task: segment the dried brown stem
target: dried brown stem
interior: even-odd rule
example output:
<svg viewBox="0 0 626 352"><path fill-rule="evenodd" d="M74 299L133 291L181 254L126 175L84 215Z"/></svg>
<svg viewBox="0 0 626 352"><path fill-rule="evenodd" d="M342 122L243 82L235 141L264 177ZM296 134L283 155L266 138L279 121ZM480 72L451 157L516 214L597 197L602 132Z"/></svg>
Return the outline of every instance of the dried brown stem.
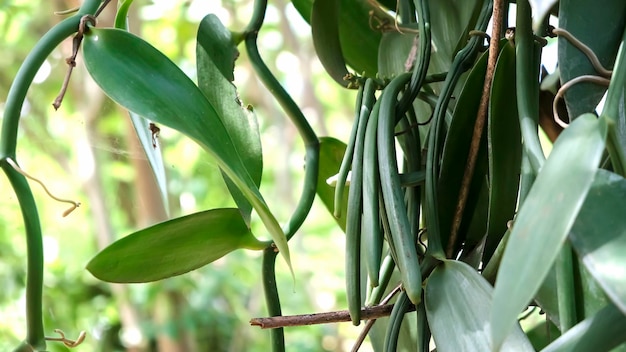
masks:
<svg viewBox="0 0 626 352"><path fill-rule="evenodd" d="M492 35L490 41L488 61L487 68L479 109L475 123L467 162L463 177L457 205L453 219L450 237L446 251L447 257L451 257L455 246L462 217L468 197L470 184L473 176L474 170L486 119L488 108L491 87L499 50L499 41L503 34L502 28L504 4L504 0L495 0L494 3L492 19L493 19Z"/></svg>
<svg viewBox="0 0 626 352"><path fill-rule="evenodd" d="M351 320L348 310L339 311L299 315L258 318L254 318L249 321L252 326L258 326L263 329L267 329L287 327L302 326L343 322L350 322ZM393 304L381 305L370 307L361 308L361 318L364 320L370 320L388 316L392 313ZM416 307L412 304L407 312L415 311Z"/></svg>
<svg viewBox="0 0 626 352"><path fill-rule="evenodd" d="M73 46L72 55L66 59L66 63L67 63L69 67L63 82L59 95L55 99L52 105L57 111L61 105L67 90L73 69L76 65L76 58L85 32L87 23L95 25L95 17L90 15L86 15L81 18L78 31L73 40Z"/></svg>

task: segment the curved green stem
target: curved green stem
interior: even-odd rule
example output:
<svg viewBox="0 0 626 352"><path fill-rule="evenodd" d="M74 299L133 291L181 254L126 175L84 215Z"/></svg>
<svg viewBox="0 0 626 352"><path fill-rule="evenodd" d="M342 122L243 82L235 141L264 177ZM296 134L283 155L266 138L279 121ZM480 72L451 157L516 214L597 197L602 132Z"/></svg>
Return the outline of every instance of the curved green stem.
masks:
<svg viewBox="0 0 626 352"><path fill-rule="evenodd" d="M100 4L100 0L87 0L81 7L77 14L61 22L48 31L39 41L24 61L17 74L9 91L5 106L4 115L0 137L0 165L7 176L16 194L20 206L25 227L27 247L26 317L27 335L25 343L38 350L45 350L46 346L43 323L42 311L43 277L43 249L41 229L37 208L27 180L10 165L6 162L7 158L15 159L17 143L17 135L21 110L28 90L37 72L48 56L61 42L77 31L81 17L86 14L94 13Z"/></svg>
<svg viewBox="0 0 626 352"><path fill-rule="evenodd" d="M304 184L300 200L284 231L288 241L301 226L309 212L315 197L319 167L319 154L320 148L317 136L297 105L273 75L262 59L258 51L257 42L258 32L262 26L267 5L267 0L256 0L254 4L254 11L251 20L244 33L246 47L250 61L257 74L264 84L277 100L294 124L304 141L306 152L306 160ZM264 254L263 273L264 289L269 312L271 316L281 315L279 294L276 289L274 268L275 262L275 254L270 255L267 251L274 251L270 246ZM285 350L284 341L283 329L274 329L272 333L272 350L281 352Z"/></svg>
<svg viewBox="0 0 626 352"><path fill-rule="evenodd" d="M545 161L545 157L541 147L538 134L539 104L539 82L537 78L539 74L540 52L535 41L532 26L531 8L527 0L517 2L517 12L515 36L516 54L516 83L518 99L518 111L520 122L520 126L525 150L534 172L537 174Z"/></svg>
<svg viewBox="0 0 626 352"><path fill-rule="evenodd" d="M256 41L257 37L257 31L247 33L245 42L249 58L251 63L259 77L281 105L297 129L304 142L306 150L306 161L304 183L304 187L298 204L289 222L284 231L288 240L292 237L302 224L309 212L315 196L319 166L319 141L317 136L297 105L273 75L263 61L259 54Z"/></svg>
<svg viewBox="0 0 626 352"><path fill-rule="evenodd" d="M276 258L278 253L273 246L270 246L264 250L262 264L262 273L264 293L269 316L278 316L282 315L281 305L275 278L275 266ZM272 352L285 352L284 335L284 328L276 328L270 330Z"/></svg>

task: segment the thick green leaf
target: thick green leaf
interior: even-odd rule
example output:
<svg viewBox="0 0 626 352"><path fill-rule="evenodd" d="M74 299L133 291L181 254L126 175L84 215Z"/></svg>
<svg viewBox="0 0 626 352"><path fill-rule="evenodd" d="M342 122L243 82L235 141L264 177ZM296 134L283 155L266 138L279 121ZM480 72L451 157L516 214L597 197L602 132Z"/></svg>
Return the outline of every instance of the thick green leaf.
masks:
<svg viewBox="0 0 626 352"><path fill-rule="evenodd" d="M484 260L488 261L495 250L507 229L507 222L513 219L516 208L522 153L521 134L519 124L517 108L516 87L515 48L507 42L503 47L497 62L492 85L490 97L488 126L489 178L490 182L489 193L489 207L488 226Z"/></svg>
<svg viewBox="0 0 626 352"><path fill-rule="evenodd" d="M408 71L412 67L407 67L407 63L410 59L410 55L413 55L412 61L416 59L418 42L415 34L394 32L385 32L382 37L378 52L378 75L382 78L392 78L400 74Z"/></svg>
<svg viewBox="0 0 626 352"><path fill-rule="evenodd" d="M335 189L327 183L327 179L337 174L339 170L346 148L344 143L336 139L329 137L322 137L320 140L320 155L318 181L316 190L318 195L332 216L334 209L334 199ZM346 214L348 199L348 192L344 192L342 203L342 214ZM346 228L346 215L335 219L344 232Z"/></svg>
<svg viewBox="0 0 626 352"><path fill-rule="evenodd" d="M83 40L83 53L86 67L92 77L109 97L129 110L154 121L180 131L194 140L215 158L219 166L244 194L258 213L288 265L291 267L290 255L286 237L277 221L271 213L236 149L234 143L215 109L198 88L178 67L159 51L143 40L125 31L113 29L90 28Z"/></svg>
<svg viewBox="0 0 626 352"><path fill-rule="evenodd" d="M334 0L314 0L311 13L311 19L312 39L318 58L330 76L340 85L347 87L348 83L344 78L348 73L342 51L339 32L339 18L341 2Z"/></svg>
<svg viewBox="0 0 626 352"><path fill-rule="evenodd" d="M600 170L597 175L570 234L570 240L585 266L597 281L611 300L625 315L626 313L626 255L626 219L623 214L626 207L626 179L604 170Z"/></svg>
<svg viewBox="0 0 626 352"><path fill-rule="evenodd" d="M260 250L267 247L267 243L260 242L254 237L237 209L226 208L211 210L197 213L164 222L131 234L115 242L96 255L87 265L87 269L97 278L104 281L122 283L150 282L182 274L206 265L237 249L242 248Z"/></svg>
<svg viewBox="0 0 626 352"><path fill-rule="evenodd" d="M597 313L581 322L575 326L541 351L544 352L594 351L608 351L626 341L626 334L624 334L624 328L626 325L626 315L616 307L612 305L609 305Z"/></svg>
<svg viewBox="0 0 626 352"><path fill-rule="evenodd" d="M620 0L604 0L601 7L593 1L583 0L561 0L559 8L559 26L568 31L591 49L606 69L612 67L620 44L626 23L626 1ZM587 56L562 37L558 38L558 60L561 80L562 84L580 75L597 75ZM573 119L586 112L593 112L606 91L606 87L588 82L582 82L571 87L565 94L565 99L570 118ZM599 23L611 24L604 26L600 34L597 29Z"/></svg>
<svg viewBox="0 0 626 352"><path fill-rule="evenodd" d="M198 82L198 86L207 99L215 109L227 130L237 151L254 183L258 187L261 181L263 165L262 149L258 124L255 115L252 110L242 106L236 88L232 82L234 78L234 63L238 55L238 51L233 43L230 31L226 29L215 15L209 14L201 21L198 31L197 38L196 55ZM250 203L236 185L227 175L223 173L224 178L230 192L242 213L245 220L249 225L252 207Z"/></svg>
<svg viewBox="0 0 626 352"><path fill-rule="evenodd" d="M573 122L558 138L550 156L541 170L517 216L498 272L494 294L494 303L491 323L494 345L499 347L515 322L519 313L524 309L547 275L565 239L573 224L591 185L604 148L607 127L604 119L598 120L593 114L585 114Z"/></svg>
<svg viewBox="0 0 626 352"><path fill-rule="evenodd" d="M479 352L493 351L490 334L490 317L493 288L481 275L468 265L458 261L446 260L432 272L426 285L424 299L428 321L437 347L437 351L444 352L475 351ZM516 325L515 330L508 334L501 351L534 351L520 327Z"/></svg>
<svg viewBox="0 0 626 352"><path fill-rule="evenodd" d="M365 0L340 0L339 27L340 41L343 55L347 64L355 70L359 74L363 73L366 77L375 77L377 72L377 58L376 54L378 49L380 40L382 36L381 31L374 28L370 25L370 18L373 17L377 19L382 23L393 23L394 19L388 14L380 8L373 5L376 3ZM293 5L307 22L311 23L311 17L313 0L292 0ZM374 24L379 21L371 19ZM373 11L372 15L369 11Z"/></svg>
<svg viewBox="0 0 626 352"><path fill-rule="evenodd" d="M487 55L483 54L471 71L466 81L461 94L456 105L444 145L439 182L439 211L441 234L445 238L444 246L447 244L458 199L465 167L468 158L469 148L480 101L487 61ZM480 176L473 179L478 182L472 182L472 195L479 195L482 180ZM463 218L466 225L471 217L474 206L468 198L468 210ZM481 156L486 157L486 148L481 148L483 152ZM477 164L481 164L481 159L486 159L480 157ZM480 170L475 170L475 175L478 175Z"/></svg>

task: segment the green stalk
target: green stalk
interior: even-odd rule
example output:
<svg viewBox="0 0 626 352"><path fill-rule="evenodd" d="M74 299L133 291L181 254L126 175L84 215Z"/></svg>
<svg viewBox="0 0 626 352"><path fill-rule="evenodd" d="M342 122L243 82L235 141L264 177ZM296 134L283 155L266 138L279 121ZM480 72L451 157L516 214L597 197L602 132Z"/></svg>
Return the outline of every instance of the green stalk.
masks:
<svg viewBox="0 0 626 352"><path fill-rule="evenodd" d="M263 289L264 287L265 298L269 316L281 316L282 313L275 275L275 268L276 258L278 253L273 246L270 246L263 251L262 267ZM274 352L285 352L284 333L284 328L276 328L270 330L270 334L272 350Z"/></svg>
<svg viewBox="0 0 626 352"><path fill-rule="evenodd" d="M537 174L545 161L545 157L541 147L538 134L539 104L538 99L539 83L537 78L539 74L540 51L537 47L532 29L532 21L530 5L527 0L521 0L517 2L517 11L515 37L516 53L516 83L518 99L518 110L521 132L525 149L533 171Z"/></svg>
<svg viewBox="0 0 626 352"><path fill-rule="evenodd" d="M252 65L260 79L277 100L297 129L305 144L306 154L305 158L306 162L305 168L304 187L298 204L284 231L288 240L292 237L302 224L309 212L316 194L316 189L319 166L319 141L314 131L297 105L273 75L260 56L256 42L258 31L247 32L245 42L249 58Z"/></svg>
<svg viewBox="0 0 626 352"><path fill-rule="evenodd" d="M2 127L0 134L0 165L7 176L16 194L20 206L25 227L27 248L26 312L27 335L25 344L37 350L46 350L46 345L42 313L43 275L43 247L41 229L37 208L27 180L6 162L7 158L15 159L17 144L17 135L21 111L28 90L37 72L48 56L61 42L77 31L81 17L86 14L94 14L101 2L97 0L86 0L81 7L77 14L59 23L49 30L38 42L29 54L18 71L7 96Z"/></svg>
<svg viewBox="0 0 626 352"><path fill-rule="evenodd" d="M565 243L560 252L555 263L557 290L558 306L560 326L561 333L564 333L577 324L576 305L573 271L572 249L569 243Z"/></svg>
<svg viewBox="0 0 626 352"><path fill-rule="evenodd" d="M319 141L315 133L297 105L271 72L262 59L258 51L257 42L258 33L263 23L267 6L267 0L257 0L254 4L254 11L250 22L244 31L245 43L250 61L260 79L277 100L294 124L304 141L306 152L306 159L304 185L300 200L296 208L284 230L287 240L291 239L302 224L309 212L315 197L319 164ZM264 292L270 316L281 316L280 299L276 288L275 269L275 254L270 254L273 250L271 246L264 252L263 271ZM275 329L271 332L272 340L272 351L281 352L285 350L283 329Z"/></svg>

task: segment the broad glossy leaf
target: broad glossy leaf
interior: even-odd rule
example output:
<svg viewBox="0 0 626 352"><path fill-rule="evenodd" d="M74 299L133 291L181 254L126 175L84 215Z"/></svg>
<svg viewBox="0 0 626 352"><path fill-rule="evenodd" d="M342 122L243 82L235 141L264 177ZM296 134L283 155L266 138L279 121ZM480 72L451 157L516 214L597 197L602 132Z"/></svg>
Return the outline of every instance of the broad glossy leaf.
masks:
<svg viewBox="0 0 626 352"><path fill-rule="evenodd" d="M242 248L260 250L266 248L268 244L259 241L253 236L238 210L233 208L225 208L201 212L170 220L133 233L115 242L100 252L88 263L87 268L94 276L103 281L122 283L150 282L182 274L206 265L237 249Z"/></svg>
<svg viewBox="0 0 626 352"><path fill-rule="evenodd" d="M447 71L457 51L467 44L468 32L474 28L481 9L482 1L474 0L438 0L436 1L430 1L430 7L431 29L433 45L436 49L431 56L431 61L429 68L429 73L443 72Z"/></svg>
<svg viewBox="0 0 626 352"><path fill-rule="evenodd" d="M626 207L626 179L604 170L599 170L597 175L570 234L570 240L585 266L597 281L611 300L622 312L626 314L626 254L626 219L623 214Z"/></svg>
<svg viewBox="0 0 626 352"><path fill-rule="evenodd" d="M92 77L109 97L129 110L154 121L180 131L194 140L215 158L220 167L236 184L256 210L289 266L291 267L290 255L285 234L269 209L235 148L234 143L215 109L198 88L179 68L164 55L145 41L125 31L113 29L90 28L83 40L83 53L86 67Z"/></svg>
<svg viewBox="0 0 626 352"><path fill-rule="evenodd" d="M394 19L379 7L372 5L375 3L364 0L339 0L341 10L339 14L339 27L340 41L343 55L347 64L355 70L359 74L363 73L366 77L375 77L377 72L377 52L380 40L382 36L381 31L370 26L370 11L373 11L372 16L385 23L393 23ZM311 17L313 0L293 0L292 3L298 11L307 22L311 23ZM376 20L372 20L376 24Z"/></svg>
<svg viewBox="0 0 626 352"><path fill-rule="evenodd" d="M527 305L545 278L577 216L594 178L604 148L607 127L605 119L597 119L593 114L585 114L574 121L558 138L550 156L542 168L525 201L520 207L498 271L494 294L494 301L491 326L495 347L500 345L514 324L518 315Z"/></svg>
<svg viewBox="0 0 626 352"><path fill-rule="evenodd" d="M626 334L624 334L624 328L626 325L626 315L613 305L609 305L597 313L579 323L541 351L544 352L594 351L608 351L626 341Z"/></svg>
<svg viewBox="0 0 626 352"><path fill-rule="evenodd" d="M230 31L226 29L215 15L209 14L201 21L197 35L196 58L198 81L198 86L207 99L215 109L221 119L233 142L238 154L241 158L248 173L257 187L259 187L262 175L263 164L262 149L258 124L255 115L251 109L243 106L238 96L237 89L232 82L234 78L234 63L239 53L232 40ZM236 185L227 175L223 173L224 178L229 190L247 223L249 224L252 207L250 203Z"/></svg>
<svg viewBox="0 0 626 352"><path fill-rule="evenodd" d="M613 65L618 48L620 44L626 23L626 1L620 0L609 0L603 1L601 6L592 1L584 0L561 0L559 8L559 27L565 29L589 47L596 55L605 68L610 69ZM587 56L561 36L558 40L558 60L561 80L562 84L580 75L597 75ZM565 99L570 118L573 119L586 112L593 112L608 87L587 82L582 82L571 87L565 94ZM611 25L602 26L602 31L598 32L598 23L605 23Z"/></svg>
<svg viewBox="0 0 626 352"><path fill-rule="evenodd" d="M433 271L426 284L424 299L428 321L437 347L437 351L445 352L472 351L480 352L493 351L490 333L490 317L493 289L485 279L472 268L466 264L458 261L446 260ZM501 351L534 351L520 327L516 325L515 329L509 333Z"/></svg>
<svg viewBox="0 0 626 352"><path fill-rule="evenodd" d="M312 39L318 58L330 76L339 84L346 87L349 83L343 79L348 73L342 51L339 32L339 20L341 1L333 0L315 0L312 5L311 18Z"/></svg>
<svg viewBox="0 0 626 352"><path fill-rule="evenodd" d="M334 209L334 196L335 192L334 187L330 186L325 180L337 174L339 170L346 148L344 143L334 138L328 137L320 137L320 155L318 181L316 190L318 195L332 216ZM342 203L342 214L346 214L348 198L348 192L344 192ZM346 228L346 215L335 219L344 232Z"/></svg>
<svg viewBox="0 0 626 352"><path fill-rule="evenodd" d="M489 214L487 236L484 260L488 261L507 229L507 222L513 219L516 208L522 153L521 135L518 118L517 105L515 72L515 48L508 43L503 43L503 47L498 58L492 85L490 99L488 124L489 178L490 182L489 193Z"/></svg>
<svg viewBox="0 0 626 352"><path fill-rule="evenodd" d="M410 60L415 61L418 51L417 47L418 43L416 34L393 32L385 32L382 37L378 52L378 75L382 78L392 78L411 69L411 66L407 67L407 62Z"/></svg>

